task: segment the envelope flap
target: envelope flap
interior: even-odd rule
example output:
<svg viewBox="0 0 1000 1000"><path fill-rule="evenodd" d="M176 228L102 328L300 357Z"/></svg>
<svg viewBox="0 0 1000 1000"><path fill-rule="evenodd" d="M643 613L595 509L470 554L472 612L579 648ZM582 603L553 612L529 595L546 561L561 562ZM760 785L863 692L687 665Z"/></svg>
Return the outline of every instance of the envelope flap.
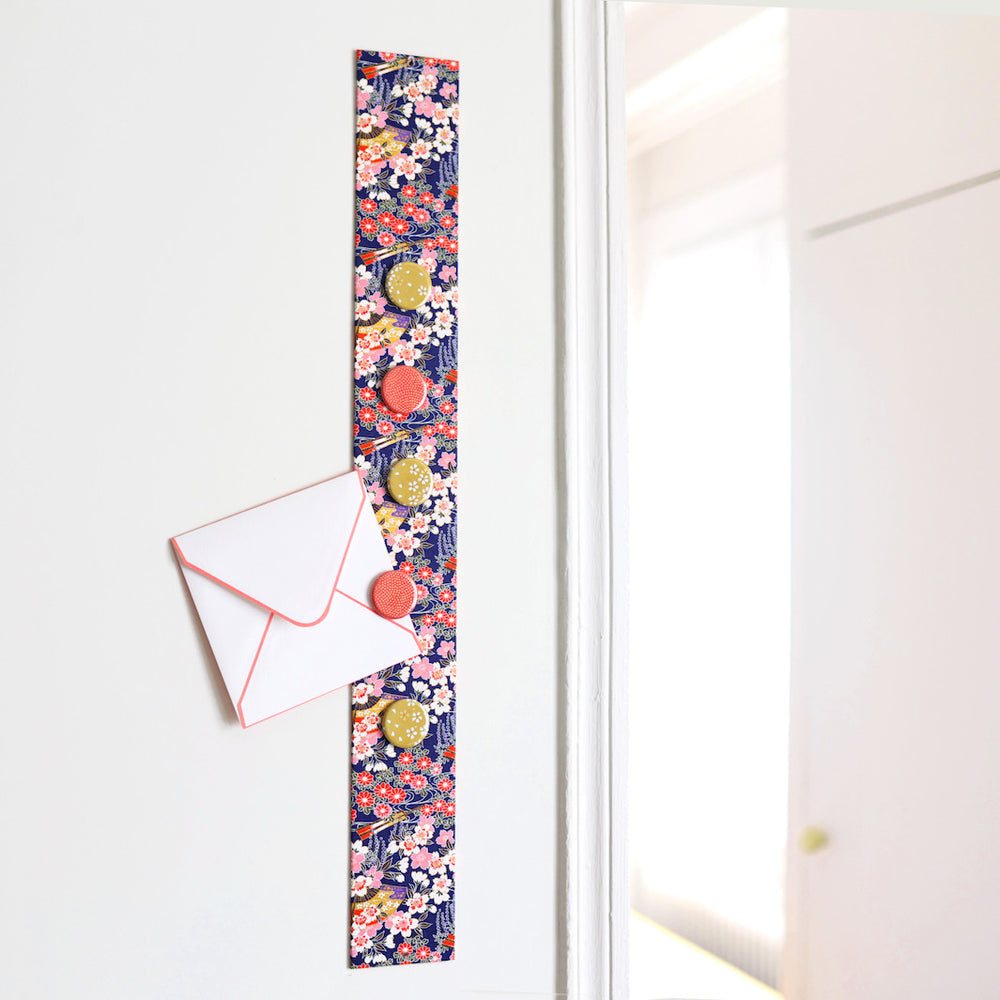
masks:
<svg viewBox="0 0 1000 1000"><path fill-rule="evenodd" d="M367 496L360 472L334 478L178 536L173 541L184 564L297 625L311 625L323 619L329 608L333 591Z"/></svg>

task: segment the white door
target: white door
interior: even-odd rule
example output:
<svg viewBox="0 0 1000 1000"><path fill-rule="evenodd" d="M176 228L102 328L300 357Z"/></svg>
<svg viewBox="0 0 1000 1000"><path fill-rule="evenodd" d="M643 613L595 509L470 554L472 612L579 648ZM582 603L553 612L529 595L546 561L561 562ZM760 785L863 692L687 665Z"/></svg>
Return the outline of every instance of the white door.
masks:
<svg viewBox="0 0 1000 1000"><path fill-rule="evenodd" d="M793 432L792 757L789 934L786 993L790 1000L989 1000L1000 997L1000 427L1000 182L987 176L1000 168L1000 19L793 11L790 28L790 136ZM808 856L795 849L795 837L811 823L830 835L827 848Z"/></svg>

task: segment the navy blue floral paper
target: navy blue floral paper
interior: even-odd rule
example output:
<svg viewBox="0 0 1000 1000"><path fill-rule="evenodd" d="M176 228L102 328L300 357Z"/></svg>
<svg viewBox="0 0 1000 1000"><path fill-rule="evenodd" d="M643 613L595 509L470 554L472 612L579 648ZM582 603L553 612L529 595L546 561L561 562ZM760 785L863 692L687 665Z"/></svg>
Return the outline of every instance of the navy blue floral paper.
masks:
<svg viewBox="0 0 1000 1000"><path fill-rule="evenodd" d="M357 72L355 454L396 567L412 575L418 589L413 617L422 654L360 681L353 689L352 878L351 964L356 967L448 961L454 958L456 601L458 213L458 62L359 50ZM427 738L412 750L402 751L385 742L379 726L380 713L392 699L413 698L425 705L431 721ZM427 463L435 479L430 500L418 509L395 504L385 490L387 470L396 459L411 455ZM427 406L406 417L387 410L377 390L384 371L398 364L413 366L427 380ZM432 291L427 304L411 312L400 311L385 300L384 281L387 270L400 261L418 261L432 276Z"/></svg>

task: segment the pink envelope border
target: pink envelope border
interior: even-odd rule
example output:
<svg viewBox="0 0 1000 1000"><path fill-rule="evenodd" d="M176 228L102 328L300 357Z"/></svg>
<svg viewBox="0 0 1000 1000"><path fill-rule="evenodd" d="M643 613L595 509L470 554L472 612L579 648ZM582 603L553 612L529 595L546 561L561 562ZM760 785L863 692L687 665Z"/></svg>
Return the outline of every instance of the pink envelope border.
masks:
<svg viewBox="0 0 1000 1000"><path fill-rule="evenodd" d="M361 470L355 470L362 493L350 534L344 548L331 593L324 611L314 622L299 622L283 614L189 561L183 552L176 537L171 538L171 542L181 563L186 567L269 612L269 616L248 673L236 707L242 727L246 729L323 697L347 685L331 689L266 717L247 724L243 712L243 701L253 676L261 651L274 618L278 617L295 626L306 628L316 626L325 620L330 611L334 597L337 593L364 608L377 618L410 634L417 645L417 652L413 655L418 655L420 651L416 632L394 620L384 618L370 605L338 589L339 580L354 538L360 517L368 498ZM331 480L324 480L314 486L320 485ZM218 523L214 521L208 524Z"/></svg>

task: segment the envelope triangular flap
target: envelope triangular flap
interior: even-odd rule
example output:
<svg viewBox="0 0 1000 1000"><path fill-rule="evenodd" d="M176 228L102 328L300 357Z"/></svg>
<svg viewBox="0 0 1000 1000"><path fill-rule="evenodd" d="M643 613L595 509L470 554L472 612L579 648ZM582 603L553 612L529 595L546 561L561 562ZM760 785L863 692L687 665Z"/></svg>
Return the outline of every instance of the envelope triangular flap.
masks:
<svg viewBox="0 0 1000 1000"><path fill-rule="evenodd" d="M360 474L355 472L314 485L176 537L174 541L185 565L213 579L237 593L273 611L297 625L309 626L321 621L328 610L337 577L367 498Z"/></svg>

